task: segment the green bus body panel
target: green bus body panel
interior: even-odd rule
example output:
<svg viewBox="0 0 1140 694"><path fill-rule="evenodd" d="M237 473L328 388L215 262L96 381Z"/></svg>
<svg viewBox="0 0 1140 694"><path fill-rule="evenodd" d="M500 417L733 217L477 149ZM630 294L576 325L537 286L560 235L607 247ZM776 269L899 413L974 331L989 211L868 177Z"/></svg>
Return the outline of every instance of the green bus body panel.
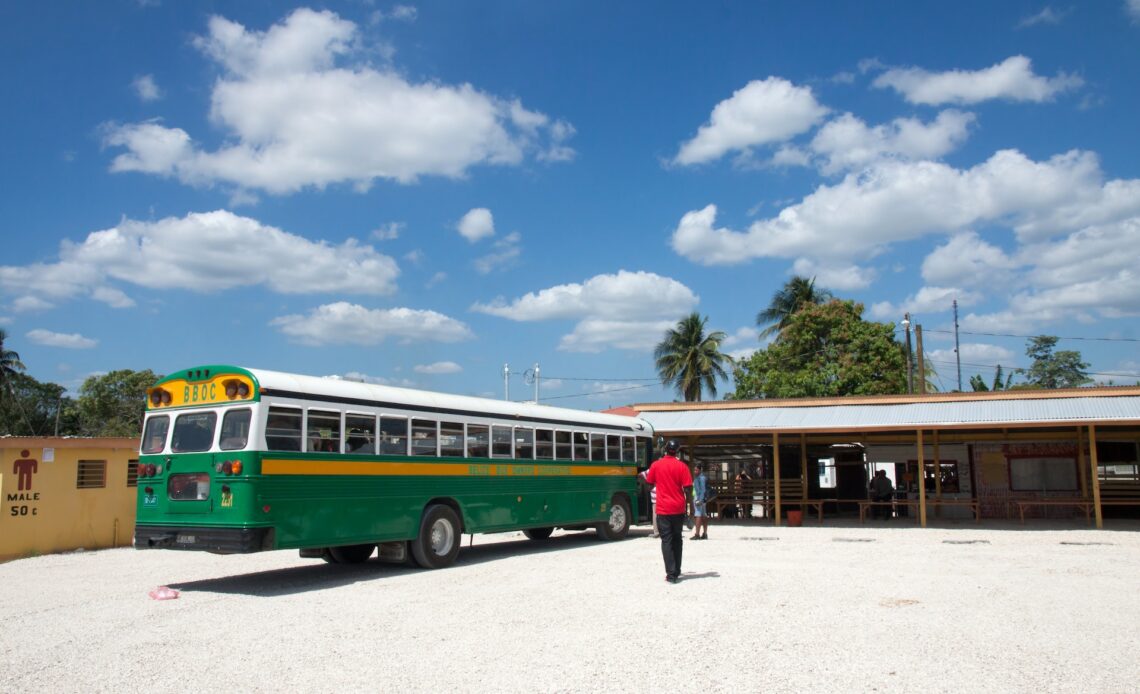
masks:
<svg viewBox="0 0 1140 694"><path fill-rule="evenodd" d="M636 474L621 475L568 475L544 474L504 476L487 475L287 474L261 475L261 459L337 462L349 461L380 465L389 462L410 462L403 456L393 458L245 452L171 454L140 456L140 465L151 463L168 466L159 476L139 479L137 524L156 527L273 528L273 549L317 547L414 539L418 535L421 516L426 505L434 500L452 500L459 508L465 533L499 532L535 527L591 525L607 520L614 495L623 494L634 517L638 518ZM168 498L167 481L171 474L207 473L212 477L208 500L175 501ZM523 465L537 469L547 466L587 468L588 462L453 458L435 458L410 461L481 466ZM226 475L215 470L220 462L242 460L242 475ZM222 506L222 485L229 486L232 503ZM610 468L621 464L598 462L596 466Z"/></svg>

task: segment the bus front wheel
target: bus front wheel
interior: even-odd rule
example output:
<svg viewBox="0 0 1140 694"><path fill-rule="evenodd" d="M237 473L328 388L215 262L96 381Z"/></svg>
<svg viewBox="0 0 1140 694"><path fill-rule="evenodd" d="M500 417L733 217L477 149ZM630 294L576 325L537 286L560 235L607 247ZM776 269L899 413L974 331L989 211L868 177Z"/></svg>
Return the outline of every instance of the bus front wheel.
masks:
<svg viewBox="0 0 1140 694"><path fill-rule="evenodd" d="M617 498L611 503L609 519L597 526L597 533L600 538L607 541L611 541L624 539L629 531L631 514L628 502L621 498Z"/></svg>
<svg viewBox="0 0 1140 694"><path fill-rule="evenodd" d="M437 569L446 567L453 563L460 549L461 535L459 519L456 513L450 506L436 504L427 507L424 512L418 537L410 543L413 557L422 568Z"/></svg>

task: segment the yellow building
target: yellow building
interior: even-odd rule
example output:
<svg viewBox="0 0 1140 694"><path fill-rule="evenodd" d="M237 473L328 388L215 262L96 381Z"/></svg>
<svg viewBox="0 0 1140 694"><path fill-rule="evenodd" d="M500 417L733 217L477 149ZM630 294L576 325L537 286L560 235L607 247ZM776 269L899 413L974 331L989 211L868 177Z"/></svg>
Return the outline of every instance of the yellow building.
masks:
<svg viewBox="0 0 1140 694"><path fill-rule="evenodd" d="M61 551L127 546L131 545L136 511L137 459L137 440L133 438L80 438L2 437L0 444L0 561Z"/></svg>

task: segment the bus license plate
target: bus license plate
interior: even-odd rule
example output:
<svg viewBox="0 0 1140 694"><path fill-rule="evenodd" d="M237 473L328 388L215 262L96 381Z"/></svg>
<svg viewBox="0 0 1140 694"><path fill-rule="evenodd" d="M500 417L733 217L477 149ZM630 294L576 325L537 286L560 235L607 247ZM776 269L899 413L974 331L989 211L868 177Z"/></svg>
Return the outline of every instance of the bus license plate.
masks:
<svg viewBox="0 0 1140 694"><path fill-rule="evenodd" d="M192 544L196 542L196 535L185 535L181 534L177 536L176 542L180 544Z"/></svg>

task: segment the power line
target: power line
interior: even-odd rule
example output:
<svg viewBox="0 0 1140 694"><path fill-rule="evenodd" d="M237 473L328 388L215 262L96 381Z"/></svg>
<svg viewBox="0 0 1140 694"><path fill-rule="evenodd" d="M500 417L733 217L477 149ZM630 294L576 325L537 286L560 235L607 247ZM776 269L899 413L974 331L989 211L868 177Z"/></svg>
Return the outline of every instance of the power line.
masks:
<svg viewBox="0 0 1140 694"><path fill-rule="evenodd" d="M1029 339L1037 337L1055 337L1060 340L1087 341L1118 342L1125 342L1136 343L1140 342L1140 338L1122 338L1100 337L1070 337L1041 334L1033 335L1026 335L963 331L959 334L993 337L1003 337ZM926 329L925 332L932 333L953 334L953 331L948 330Z"/></svg>

